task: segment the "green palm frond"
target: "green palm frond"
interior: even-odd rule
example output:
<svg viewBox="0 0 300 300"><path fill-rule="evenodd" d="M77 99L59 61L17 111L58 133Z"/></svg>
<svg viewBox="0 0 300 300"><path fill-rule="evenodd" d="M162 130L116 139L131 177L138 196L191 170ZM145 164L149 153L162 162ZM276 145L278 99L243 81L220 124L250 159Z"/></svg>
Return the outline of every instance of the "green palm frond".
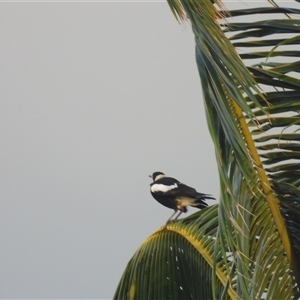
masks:
<svg viewBox="0 0 300 300"><path fill-rule="evenodd" d="M123 275L115 295L115 299L206 299L221 298L222 292L224 299L235 298L235 293L232 287L229 285L225 293L223 287L226 283L229 274L225 272L229 269L223 267L223 253L219 253L217 261L214 255L214 250L215 240L218 228L218 206L214 205L178 222L172 223L159 229L147 239L137 251L129 263ZM213 281L212 270L214 265L217 277L214 283ZM232 261L227 260L227 264L231 265ZM206 288L214 285L214 289Z"/></svg>
<svg viewBox="0 0 300 300"><path fill-rule="evenodd" d="M124 273L114 299L193 299L273 299L300 299L300 122L300 52L298 48L300 41L300 2L296 0L290 8L282 7L275 1L265 1L265 7L248 8L243 10L224 11L220 1L191 0L168 0L171 9L178 20L189 20L195 33L196 59L201 81L208 126L214 143L220 179L221 192L220 203L157 231L138 249ZM260 20L250 21L252 16Z"/></svg>
<svg viewBox="0 0 300 300"><path fill-rule="evenodd" d="M255 244L256 240L250 240L251 230L255 232L257 239L265 239L260 233L276 235L281 242L281 255L287 258L297 276L298 270L294 254L287 232L287 228L280 210L278 199L278 191L273 190L269 175L264 169L265 156L270 155L274 159L279 160L286 157L273 154L271 149L266 153L259 152L253 137L255 133L260 132L264 134L272 128L297 122L294 116L270 121L270 113L273 111L268 98L265 93L263 99L257 88L245 89L241 81L248 82L249 86L253 77L260 83L258 76L253 76L253 67L247 71L243 70L244 78L236 78L231 70L240 60L234 48L233 54L227 54L232 50L229 46L225 52L231 60L225 60L223 55L214 55L221 52L215 49L219 47L218 43L213 43L203 35L201 37L195 29L199 24L193 20L202 18L196 15L190 18L196 37L196 57L201 80L204 93L210 131L215 143L218 161L220 166L219 171L221 176L222 198L220 205L221 219L218 225L225 229L220 231L220 240L230 241L229 251L236 251L240 255L236 255L237 293L245 296L255 289L251 280L253 273L259 270L249 268L251 261L258 262L258 252L270 245L259 243L260 247L257 252L250 252L250 243ZM280 80L297 88L298 81L285 75L269 73L265 77L271 82ZM269 209L269 221L261 226L257 216L261 215L261 211L255 211L252 207L257 207L256 202L263 202L267 207L259 206L261 210ZM255 24L239 23L236 28L240 31L249 30L262 26L263 36L276 30L266 32L265 26ZM239 33L239 37L258 36L257 32L252 30L250 34ZM233 31L231 24L225 22L220 25L226 29ZM215 64L224 64L226 68L216 70ZM239 95L233 95L230 91L234 88L239 91ZM206 28L207 36L217 36ZM186 9L187 15L195 13L192 9ZM286 22L280 22L275 26L286 26ZM277 265L276 259L267 263ZM182 2L185 7L191 2ZM267 231L271 224L273 231ZM253 293L253 298L259 296ZM228 232L226 228L233 228ZM243 189L237 188L239 184ZM264 84L268 81L264 78ZM241 95L241 100L237 97ZM253 97L257 100L253 102ZM291 287L295 284L291 282Z"/></svg>
<svg viewBox="0 0 300 300"><path fill-rule="evenodd" d="M257 82L265 92L265 98L267 102L259 101L268 115L261 114L261 112L248 96L245 99L260 122L259 126L246 116L246 121L251 132L253 141L258 151L266 174L280 203L285 224L289 232L295 258L300 256L299 247L300 249L299 238L300 234L299 227L295 221L296 219L300 220L300 213L299 209L300 201L298 190L300 181L298 176L300 172L300 142L300 117L299 113L300 101L300 53L294 45L300 43L300 9L292 8L270 7L266 8L254 9L246 13L257 14L281 13L279 19L271 19L248 23L232 22L228 25L223 25L224 31L227 32L234 46L239 50L241 59L246 59L245 63ZM300 259L292 259L293 269L300 269ZM245 12L240 10L230 12L233 17L243 16ZM245 53L244 49L255 46L258 50ZM298 18L292 17L288 14L298 14ZM262 41L260 37L271 37ZM275 34L280 34L281 39L277 38ZM250 37L258 38L246 41ZM256 59L263 59L259 63ZM293 216L294 222L289 219ZM262 46L264 51L259 50ZM280 57L282 62L277 61Z"/></svg>

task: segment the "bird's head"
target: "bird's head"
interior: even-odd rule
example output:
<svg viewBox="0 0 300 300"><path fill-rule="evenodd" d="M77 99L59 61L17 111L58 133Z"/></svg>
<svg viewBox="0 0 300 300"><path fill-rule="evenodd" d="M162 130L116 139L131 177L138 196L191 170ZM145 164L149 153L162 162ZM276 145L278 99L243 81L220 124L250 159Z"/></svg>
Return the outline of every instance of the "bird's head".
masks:
<svg viewBox="0 0 300 300"><path fill-rule="evenodd" d="M155 181L161 178L165 177L165 174L161 172L155 172L151 175L148 176L150 177L154 180L152 181Z"/></svg>

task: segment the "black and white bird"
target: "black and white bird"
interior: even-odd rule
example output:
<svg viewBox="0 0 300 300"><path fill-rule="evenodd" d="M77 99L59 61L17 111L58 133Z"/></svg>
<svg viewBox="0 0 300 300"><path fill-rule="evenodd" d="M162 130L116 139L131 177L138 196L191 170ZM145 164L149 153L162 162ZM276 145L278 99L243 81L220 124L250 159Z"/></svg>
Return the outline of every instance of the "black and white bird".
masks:
<svg viewBox="0 0 300 300"><path fill-rule="evenodd" d="M168 220L167 223L169 223L173 216L179 211L180 211L174 220L178 218L182 212L187 212L187 206L192 206L201 209L209 205L203 200L208 199L216 200L212 195L200 193L193 188L186 185L178 181L176 178L166 177L164 173L160 172L155 172L151 175L153 176L149 175L154 181L150 184L150 191L153 197L161 204L169 208L174 209L174 212Z"/></svg>

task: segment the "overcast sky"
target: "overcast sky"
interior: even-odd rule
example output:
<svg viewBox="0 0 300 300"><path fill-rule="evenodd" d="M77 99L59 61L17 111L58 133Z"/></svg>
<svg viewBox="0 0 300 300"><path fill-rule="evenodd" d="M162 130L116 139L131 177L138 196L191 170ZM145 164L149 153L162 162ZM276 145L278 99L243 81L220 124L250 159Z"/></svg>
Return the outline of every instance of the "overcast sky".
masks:
<svg viewBox="0 0 300 300"><path fill-rule="evenodd" d="M150 179L148 175L156 171L162 171L203 192L219 196L218 176L213 147L206 124L201 89L194 56L194 38L188 25L182 26L177 23L166 2L130 3L91 3L0 3L0 10L0 100L1 154L0 245L0 298L86 298L108 299L112 297L127 263L141 243L170 217L172 211L162 206L151 197L149 190Z"/></svg>

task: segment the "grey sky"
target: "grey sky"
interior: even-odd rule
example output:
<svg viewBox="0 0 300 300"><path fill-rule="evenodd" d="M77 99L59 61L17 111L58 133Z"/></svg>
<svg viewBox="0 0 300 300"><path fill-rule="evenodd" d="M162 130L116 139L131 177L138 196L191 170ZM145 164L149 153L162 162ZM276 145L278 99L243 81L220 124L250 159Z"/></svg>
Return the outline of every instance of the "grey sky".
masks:
<svg viewBox="0 0 300 300"><path fill-rule="evenodd" d="M0 298L90 298L107 299L111 298L127 263L137 248L152 232L165 223L172 211L158 204L151 196L149 190L150 179L148 175L155 171L162 171L204 192L219 196L218 176L213 147L207 128L200 85L194 57L194 41L189 25L179 26L165 1L160 3L0 3L0 45L1 137L0 264Z"/></svg>

